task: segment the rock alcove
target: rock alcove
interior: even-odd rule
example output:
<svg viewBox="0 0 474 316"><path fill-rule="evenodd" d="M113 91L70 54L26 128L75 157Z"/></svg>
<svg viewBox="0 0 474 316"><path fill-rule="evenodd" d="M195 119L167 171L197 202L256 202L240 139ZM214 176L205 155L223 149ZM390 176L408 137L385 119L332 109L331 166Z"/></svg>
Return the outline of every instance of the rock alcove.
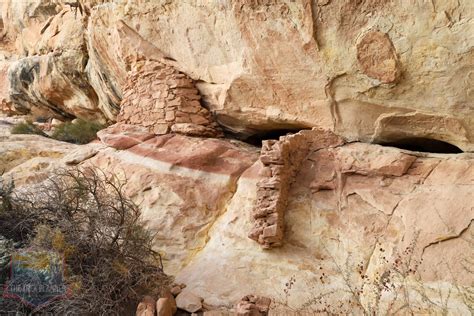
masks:
<svg viewBox="0 0 474 316"><path fill-rule="evenodd" d="M295 134L304 129L299 128L297 129L277 129L262 131L257 132L248 137L242 140L247 143L261 148L263 141L268 140L278 140L281 136L285 136L289 134Z"/></svg>
<svg viewBox="0 0 474 316"><path fill-rule="evenodd" d="M404 138L392 141L386 142L381 142L380 145L394 147L401 149L413 151L430 153L451 154L458 154L463 152L460 148L450 143L443 141L429 138L421 137L412 137L408 138Z"/></svg>

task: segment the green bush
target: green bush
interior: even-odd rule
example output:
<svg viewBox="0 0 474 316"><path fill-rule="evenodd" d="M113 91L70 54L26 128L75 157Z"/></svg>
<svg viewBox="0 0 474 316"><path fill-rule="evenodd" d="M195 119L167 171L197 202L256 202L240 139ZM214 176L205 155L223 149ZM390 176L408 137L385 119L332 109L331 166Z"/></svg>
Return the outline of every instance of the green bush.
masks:
<svg viewBox="0 0 474 316"><path fill-rule="evenodd" d="M55 129L51 137L57 140L68 142L76 144L85 144L90 142L96 139L98 131L104 128L102 124L95 122L78 119L75 123L68 122L61 124L55 128Z"/></svg>
<svg viewBox="0 0 474 316"><path fill-rule="evenodd" d="M34 134L43 136L47 136L41 129L36 126L30 121L26 121L26 122L19 123L14 125L11 131L11 134Z"/></svg>

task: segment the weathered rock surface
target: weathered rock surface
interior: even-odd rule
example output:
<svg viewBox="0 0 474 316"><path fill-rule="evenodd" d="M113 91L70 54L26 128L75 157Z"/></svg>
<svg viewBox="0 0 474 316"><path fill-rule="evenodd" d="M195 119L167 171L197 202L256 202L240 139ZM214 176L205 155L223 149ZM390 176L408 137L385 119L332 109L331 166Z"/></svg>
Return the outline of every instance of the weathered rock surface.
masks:
<svg viewBox="0 0 474 316"><path fill-rule="evenodd" d="M23 58L11 64L8 75L10 86L10 97L17 111L24 114L34 111L42 112L46 115L52 115L69 118L76 116L93 120L102 121L102 115L97 107L97 97L94 91L87 81L83 67L86 58L81 52L65 52L58 56L53 53L46 55Z"/></svg>
<svg viewBox="0 0 474 316"><path fill-rule="evenodd" d="M371 31L363 36L363 37L357 45L357 58L362 71L366 75L383 83L392 83L397 81L401 75L401 71L397 54L392 42L387 34L379 31Z"/></svg>
<svg viewBox="0 0 474 316"><path fill-rule="evenodd" d="M102 142L108 146L117 149L121 149L121 150L130 148L154 137L156 134L151 133L147 127L136 125L117 123L102 130L97 133L97 135Z"/></svg>
<svg viewBox="0 0 474 316"><path fill-rule="evenodd" d="M0 172L5 172L4 176L13 179L18 186L42 181L47 178L52 170L66 166L60 159L79 146L71 144L57 141L36 135L16 135L2 136L0 133Z"/></svg>
<svg viewBox="0 0 474 316"><path fill-rule="evenodd" d="M136 315L137 316L155 316L157 302L153 298L149 296L145 296L142 301L143 302L140 302L137 308Z"/></svg>
<svg viewBox="0 0 474 316"><path fill-rule="evenodd" d="M271 299L265 297L261 297L252 295L248 295L243 297L241 301L237 304L236 309L236 316L264 316L268 314L271 302Z"/></svg>
<svg viewBox="0 0 474 316"><path fill-rule="evenodd" d="M470 303L465 300L466 291L472 286L472 275L461 266L471 266L472 248L472 222L474 218L473 190L474 174L472 154L443 155L403 152L398 149L357 143L334 147L328 146L310 152L303 162L290 190L285 216L285 236L282 247L268 251L262 251L241 232L252 228L253 220L249 215L258 203L258 183L264 178L263 165L259 162L245 172L239 180L237 189L226 211L208 232L211 237L205 248L178 275L178 280L186 283L190 290L199 291L209 304L220 305L239 300L239 296L251 292L274 298L274 308L303 310L317 312L361 313L370 311L381 315L399 310L406 311L404 305L409 300L411 308L421 313L435 313L446 310L454 314L468 313ZM439 306L439 297L451 293L443 308ZM423 300L420 292L430 298L434 304Z"/></svg>
<svg viewBox="0 0 474 316"><path fill-rule="evenodd" d="M75 166L95 156L99 151L99 150L105 148L99 144L94 143L86 147L80 147L68 153L62 160L66 165L71 166Z"/></svg>
<svg viewBox="0 0 474 316"><path fill-rule="evenodd" d="M9 88L8 73L8 68L10 64L7 62L1 61L1 58L0 61L0 113L2 113L10 115L15 114L15 111L11 102L8 89Z"/></svg>
<svg viewBox="0 0 474 316"><path fill-rule="evenodd" d="M185 290L185 291L181 292L176 298L176 302L178 307L179 308L186 311L190 313L199 312L202 308L202 298L201 298L190 292Z"/></svg>
<svg viewBox="0 0 474 316"><path fill-rule="evenodd" d="M228 130L244 135L248 135L268 130L310 127L319 127L332 130L349 140L380 143L418 137L441 140L457 146L466 152L474 150L472 75L473 53L472 23L473 2L468 0L418 1L409 6L393 2L365 0L357 2L290 0L192 2L188 1L170 2L163 0L145 3L121 0L110 1L83 0L81 11L59 2L42 0L27 2L7 0L3 12L4 41L16 42L16 58L27 58L12 64L10 81L12 102L20 109L35 107L50 108L57 115L114 120L119 111L127 84L128 73L138 60L164 61L195 81L206 106ZM193 126L175 126L175 132L189 131Z"/></svg>
<svg viewBox="0 0 474 316"><path fill-rule="evenodd" d="M85 69L88 58L84 36L87 20L84 14L79 13L58 1L41 1L30 2L5 1L5 18L6 39L16 40L17 55L22 58L12 62L9 68L8 77L10 98L16 110L22 113L37 111L44 114L70 118L74 116L95 120L103 120L104 116L100 110L97 94L89 83Z"/></svg>
<svg viewBox="0 0 474 316"><path fill-rule="evenodd" d="M343 3L332 1L322 4L302 0L277 2L267 1L196 3L181 2L171 4L123 5L119 3L98 8L89 25L93 30L96 24L99 31L108 25L113 35L101 39L103 43L93 42L99 47L114 47L113 53L104 54L107 69L116 69L112 76L117 88L124 77L122 68L129 53L122 42L115 40L122 22L139 34L140 39L152 43L166 55L177 61L183 71L199 82L198 86L207 104L217 115L220 123L237 132L248 133L266 129L315 126L334 129L349 139L382 142L397 136L389 132L394 129L405 137L430 137L450 142L465 150L472 150L471 110L472 96L468 82L471 71L473 40L467 36L472 28L472 22L460 12L473 11L471 1L420 2L409 7L396 4L370 1ZM430 118L431 127L418 127L426 122L425 116ZM154 21L144 16L166 16ZM124 52L112 60L111 55ZM405 123L392 122L392 118Z"/></svg>
<svg viewBox="0 0 474 316"><path fill-rule="evenodd" d="M191 260L206 244L209 238L208 232L216 220L224 211L236 188L236 183L241 174L253 164L259 155L256 149L243 143L228 140L195 138L178 135L168 134L160 136L155 136L125 150L118 150L111 148L99 151L95 156L84 162L84 165L91 165L112 173L120 178L127 179L126 192L140 206L143 216L152 232L156 234L156 248L162 255L166 268L166 273L175 274Z"/></svg>
<svg viewBox="0 0 474 316"><path fill-rule="evenodd" d="M454 155L413 152L367 143L402 144L437 152L435 140L455 145L462 151L474 151L473 62L473 0L415 1L408 6L392 1L364 0L357 1L261 0L184 1L82 0L78 9L57 0L5 1L0 11L0 112L17 112L71 119L77 117L117 123L99 133L100 142L80 147L30 135L8 135L11 121L0 119L0 167L20 185L42 182L57 167L93 165L127 180L127 194L139 204L149 228L157 235L155 246L163 256L166 271L189 286L179 294L198 293L211 306L230 307L250 292L273 299L270 313L290 315L291 311L312 313L365 314L445 314L462 315L472 313L474 186L474 155L469 153ZM241 137L306 128L319 128L264 142L260 157L255 147L227 139L197 138L222 136L215 122ZM249 297L244 310L256 310ZM249 236L267 248L280 247L264 251Z"/></svg>
<svg viewBox="0 0 474 316"><path fill-rule="evenodd" d="M474 218L474 158L472 154L443 155L405 151L394 148L358 143L342 144L337 136L319 130L303 131L308 147L299 167L292 177L284 210L284 234L279 248L264 251L246 235L255 225L253 212L258 202L258 184L269 176L255 149L241 143L220 139L205 139L174 135L154 136L125 150L119 150L98 144L70 147L69 151L96 146L97 154L78 164L84 166L93 165L127 179L126 191L141 207L144 218L152 231L157 233L156 248L162 253L166 272L177 276L177 281L188 285L183 293L199 293L209 306L232 306L249 292L271 298L273 303L269 313L291 314L288 309L310 312L369 313L384 314L411 309L420 313L434 314L445 311L460 315L469 313L469 303L466 298L474 280L468 271L472 254L472 222ZM34 158L10 170L9 174L19 177L30 174L28 183L43 180L30 175L48 173L58 160L63 167L65 158L48 158L49 165L37 164ZM13 143L18 147L21 143L19 137ZM282 137L284 141L296 135Z"/></svg>

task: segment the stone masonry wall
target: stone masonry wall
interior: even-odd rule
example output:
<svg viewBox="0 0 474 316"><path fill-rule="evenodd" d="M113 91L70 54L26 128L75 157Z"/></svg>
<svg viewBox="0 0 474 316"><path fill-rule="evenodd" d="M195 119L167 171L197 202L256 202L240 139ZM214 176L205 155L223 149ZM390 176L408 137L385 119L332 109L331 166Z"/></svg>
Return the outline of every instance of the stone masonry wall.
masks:
<svg viewBox="0 0 474 316"><path fill-rule="evenodd" d="M318 129L312 130L305 130L295 134L280 137L279 140L267 140L263 142L260 156L260 160L264 166L261 175L263 178L257 184L257 195L256 204L253 210L252 214L254 221L254 226L248 236L259 243L266 249L277 247L282 245L284 236L284 229L285 223L284 218L288 200L289 191L294 180L299 170L301 164L308 154L326 146L337 146L345 143L341 138L329 132Z"/></svg>
<svg viewBox="0 0 474 316"><path fill-rule="evenodd" d="M168 65L151 61L142 61L137 63L133 70L128 74L128 81L124 89L124 97L121 104L121 109L117 119L117 123L145 126L151 132L157 134L165 134L171 132L192 136L215 137L222 136L222 132L209 111L200 104L201 97L191 78Z"/></svg>
<svg viewBox="0 0 474 316"><path fill-rule="evenodd" d="M280 137L280 140L268 140L263 142L261 151L260 160L265 167L262 172L264 178L257 183L257 201L253 211L254 227L248 237L255 240L265 248L271 248L281 246L284 232L284 215L287 205L289 189L301 162L306 156L308 151L306 147L307 143L306 133L302 132L297 134Z"/></svg>

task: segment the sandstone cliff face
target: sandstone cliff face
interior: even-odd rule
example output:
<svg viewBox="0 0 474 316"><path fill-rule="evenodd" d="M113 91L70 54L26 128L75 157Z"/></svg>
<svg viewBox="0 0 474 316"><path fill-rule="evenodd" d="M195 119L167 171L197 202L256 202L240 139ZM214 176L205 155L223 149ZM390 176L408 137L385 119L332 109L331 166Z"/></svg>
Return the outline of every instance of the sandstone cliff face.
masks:
<svg viewBox="0 0 474 316"><path fill-rule="evenodd" d="M226 0L192 1L83 0L69 4L54 0L17 1L5 0L0 10L0 111L10 114L33 112L37 115L71 118L78 117L115 124L99 133L99 141L83 146L70 145L34 136L13 136L7 134L8 121L0 118L0 168L22 185L41 182L53 168L93 165L127 180L127 192L140 206L150 229L157 233L156 249L162 253L166 270L211 305L229 307L245 295L254 294L272 298L271 310L287 315L292 311L366 314L472 314L474 187L474 150L473 63L474 2L468 0L414 1L406 6L393 1ZM223 137L223 131L240 139L293 129L295 134L264 140L261 148ZM377 145L395 144L415 151Z"/></svg>
<svg viewBox="0 0 474 316"><path fill-rule="evenodd" d="M472 222L474 218L474 156L470 154L444 155L405 151L394 148L358 143L345 144L340 138L326 131L304 131L299 142L290 141L288 151L292 155L298 154L302 140L308 145L306 153L289 179L285 204L279 211L279 219L284 226L278 248L264 250L248 236L258 219L253 214L261 207L259 187L271 177L256 148L234 141L171 135L152 136L148 139L136 137L136 144L120 150L97 143L81 146L65 146L55 141L41 143L36 135L2 139L2 155L18 156L18 152L31 153L27 160L14 162L7 174L22 185L42 181L52 169L69 165L94 166L127 180L127 194L139 204L150 229L157 233L156 248L163 256L166 272L176 275L178 281L187 284L185 291L203 296L207 305L229 307L249 292L273 298L271 311L289 315L293 311L347 313L409 313L408 308L415 313L450 313L458 315L469 314L472 284ZM279 138L284 144L291 135ZM38 151L40 147L52 149Z"/></svg>
<svg viewBox="0 0 474 316"><path fill-rule="evenodd" d="M207 107L217 116L218 122L231 131L247 135L267 130L309 127L320 127L333 130L350 140L380 143L415 137L425 137L449 142L466 151L473 150L472 79L473 24L469 13L474 10L472 1L415 1L410 7L392 2L367 0L354 2L301 0L295 1L157 1L142 3L122 0L108 1L80 1L82 9L51 1L18 2L7 0L2 11L5 37L16 42L18 56L41 55L21 61L11 68L11 94L17 96L15 103L21 108L29 108L33 105L53 109L57 114L113 120L118 113L129 70L135 60L142 58L157 59L165 57L180 70L195 80ZM64 92L60 98L51 90Z"/></svg>
<svg viewBox="0 0 474 316"><path fill-rule="evenodd" d="M198 86L207 104L217 115L220 123L234 131L246 134L266 129L317 126L335 130L349 139L382 142L406 137L421 136L448 141L466 150L471 149L472 135L471 125L472 97L469 77L472 70L472 38L466 35L472 31L472 22L461 13L473 11L470 1L417 2L412 6L403 6L381 1L362 1L353 3L304 1L225 1L195 4L185 1L173 3L134 5L117 2L98 8L89 26L93 34L106 24L115 34L119 34L117 23L123 21L148 41L178 62L185 72L200 81ZM107 68L111 70L120 65L110 55L125 47L110 35L108 40L94 41L93 46L104 52L111 45L117 48L105 54L100 58L110 64ZM116 88L123 79L123 70L112 72ZM450 91L445 93L447 85Z"/></svg>
<svg viewBox="0 0 474 316"><path fill-rule="evenodd" d="M472 155L450 156L404 152L396 149L358 143L312 149L302 163L290 189L288 203L285 209L285 234L283 246L269 251L261 251L242 231L250 231L253 226L252 210L258 203L259 191L254 188L265 178L260 171L266 167L259 161L242 175L225 214L219 218L210 231L211 238L204 249L178 275L178 281L192 284L190 289L208 298L211 304L225 304L249 292L254 292L274 298L276 307L315 312L370 314L384 315L409 312L403 307L409 299L414 313L433 314L441 310L420 297L444 297L451 292L447 310L454 314L469 314L470 301L464 301L463 291L472 286L472 274L460 267L464 264L470 265L472 255L473 185L474 175ZM314 132L314 139L320 141L327 136ZM459 292L450 289L453 284L457 284ZM216 288L223 289L216 296Z"/></svg>

